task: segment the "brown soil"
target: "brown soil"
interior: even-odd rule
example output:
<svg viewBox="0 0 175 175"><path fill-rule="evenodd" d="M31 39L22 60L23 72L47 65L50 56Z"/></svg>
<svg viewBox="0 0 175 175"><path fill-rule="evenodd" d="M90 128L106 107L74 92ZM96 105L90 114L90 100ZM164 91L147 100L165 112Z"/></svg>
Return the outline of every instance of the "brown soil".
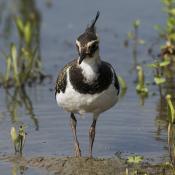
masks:
<svg viewBox="0 0 175 175"><path fill-rule="evenodd" d="M47 157L41 156L39 157L27 158L16 156L2 156L0 159L2 161L6 161L15 163L21 166L28 167L42 168L56 175L126 175L126 168L128 169L129 173L128 175L132 174L135 172L136 175L142 175L146 174L153 175L173 175L173 173L170 167L161 165L141 165L133 166L125 164L125 163L117 158L107 158L103 159L97 158L93 159L89 158L61 157Z"/></svg>

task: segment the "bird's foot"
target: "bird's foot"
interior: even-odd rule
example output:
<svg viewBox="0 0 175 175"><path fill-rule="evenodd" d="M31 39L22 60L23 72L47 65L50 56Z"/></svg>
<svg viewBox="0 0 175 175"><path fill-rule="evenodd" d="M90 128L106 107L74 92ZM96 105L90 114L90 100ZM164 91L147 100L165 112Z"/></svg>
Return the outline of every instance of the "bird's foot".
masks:
<svg viewBox="0 0 175 175"><path fill-rule="evenodd" d="M75 156L77 157L81 157L81 151L79 147L77 146L76 145L75 152Z"/></svg>
<svg viewBox="0 0 175 175"><path fill-rule="evenodd" d="M93 159L93 156L90 152L89 157L91 159Z"/></svg>

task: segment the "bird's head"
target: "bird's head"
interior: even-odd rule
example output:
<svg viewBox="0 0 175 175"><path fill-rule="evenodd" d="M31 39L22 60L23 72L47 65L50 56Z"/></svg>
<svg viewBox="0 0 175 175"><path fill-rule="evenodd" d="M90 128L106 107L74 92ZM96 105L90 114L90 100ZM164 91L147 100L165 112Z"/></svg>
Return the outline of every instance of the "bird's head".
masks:
<svg viewBox="0 0 175 175"><path fill-rule="evenodd" d="M86 28L85 32L78 37L76 41L76 46L78 51L79 57L79 64L81 64L83 60L87 58L88 59L90 59L94 57L95 53L97 53L99 49L99 39L96 33L95 24L99 16L100 12L98 11L93 21L92 20L92 24Z"/></svg>

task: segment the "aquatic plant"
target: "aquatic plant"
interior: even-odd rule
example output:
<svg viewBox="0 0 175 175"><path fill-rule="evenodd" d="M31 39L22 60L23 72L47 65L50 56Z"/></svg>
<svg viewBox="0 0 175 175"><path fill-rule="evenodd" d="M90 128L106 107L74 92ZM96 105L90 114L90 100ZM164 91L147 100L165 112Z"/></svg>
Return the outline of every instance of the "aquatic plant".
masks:
<svg viewBox="0 0 175 175"><path fill-rule="evenodd" d="M136 67L137 71L137 79L136 90L138 97L139 95L140 100L140 104L143 105L144 105L145 98L149 97L148 96L148 89L145 84L145 78L143 69L141 65L139 65Z"/></svg>
<svg viewBox="0 0 175 175"><path fill-rule="evenodd" d="M120 85L121 91L120 96L123 97L126 93L127 89L127 85L125 80L122 76L118 75L118 80Z"/></svg>
<svg viewBox="0 0 175 175"><path fill-rule="evenodd" d="M145 78L143 69L141 65L138 65L137 68L137 81L136 90L139 94L140 93L147 95L148 93L148 89L145 84Z"/></svg>
<svg viewBox="0 0 175 175"><path fill-rule="evenodd" d="M174 29L175 23L175 0L162 0L163 5L164 7L164 11L167 15L166 25L163 26L157 25L155 27L159 33L160 37L164 39L166 40L164 41L169 41L170 43L174 43L175 41L175 27Z"/></svg>
<svg viewBox="0 0 175 175"><path fill-rule="evenodd" d="M20 0L17 8L18 13L14 14L13 15L13 24L15 20L15 25L14 25L17 30L18 34L18 40L14 43L10 44L10 49L9 53L5 53L8 51L3 51L5 66L6 64L6 71L0 73L0 85L4 86L5 88L12 87L18 87L22 86L27 83L31 85L32 83L41 82L43 81L46 76L44 74L42 70L42 65L40 47L40 20L41 20L39 11L36 7L35 1L26 1Z"/></svg>
<svg viewBox="0 0 175 175"><path fill-rule="evenodd" d="M30 52L24 48L20 48L18 52L17 46L16 46L13 42L10 47L10 53L8 54L4 54L6 63L6 69L4 75L2 72L1 75L1 81L0 83L3 87L8 88L13 86L17 87L21 87L28 83L32 82L37 79L38 73L38 68L35 67L35 62L37 58L37 54L36 50L34 50L31 52Z"/></svg>
<svg viewBox="0 0 175 175"><path fill-rule="evenodd" d="M22 155L24 146L25 144L26 134L24 126L21 125L18 130L18 134L16 131L15 127L12 127L10 132L11 136L11 139L14 146L15 154L16 154L20 153L18 154Z"/></svg>
<svg viewBox="0 0 175 175"><path fill-rule="evenodd" d="M28 48L31 47L32 37L32 32L33 34L32 28L32 24L30 20L29 22L29 20L24 23L22 20L23 19L19 16L15 18L17 19L15 20L19 35L20 35L20 38L24 40L24 42Z"/></svg>
<svg viewBox="0 0 175 175"><path fill-rule="evenodd" d="M166 21L166 25L163 26L157 25L156 28L158 30L160 38L163 39L164 44L160 46L160 54L159 52L158 56L154 57L154 63L152 64L152 68L154 68L156 73L154 75L154 79L155 83L159 86L159 92L162 88L160 87L164 84L166 84L166 87L170 87L173 81L174 81L173 78L175 74L175 26L175 0L162 0L163 5L164 7L164 11L167 15ZM166 92L163 94L166 95ZM161 94L162 96L162 91Z"/></svg>
<svg viewBox="0 0 175 175"><path fill-rule="evenodd" d="M129 156L127 160L128 163L138 164L142 162L143 160L143 156L135 155L133 156Z"/></svg>
<svg viewBox="0 0 175 175"><path fill-rule="evenodd" d="M26 170L29 169L25 166L21 165L17 163L15 164L13 164L11 172L12 175L20 175L18 174L23 175L24 175Z"/></svg>
<svg viewBox="0 0 175 175"><path fill-rule="evenodd" d="M142 45L146 42L138 36L140 35L139 34L140 22L141 24L140 20L134 20L132 24L133 30L129 32L128 33L127 39L124 42L125 47L128 47L129 43L131 43L132 55L134 63L133 64L132 70L136 70L136 68L138 64L138 59L137 61L138 53L138 49L139 45Z"/></svg>
<svg viewBox="0 0 175 175"><path fill-rule="evenodd" d="M168 89L172 89L174 85L175 65L175 14L175 0L161 0L163 5L163 9L166 15L166 20L165 22L166 24L162 26L158 25L154 26L158 32L159 36L156 40L151 46L148 50L148 52L153 59L153 63L148 65L153 69L154 74L153 75L154 82L158 87L160 96L164 98L168 92L167 93ZM153 48L154 46L159 47L159 49L158 54L153 52Z"/></svg>
<svg viewBox="0 0 175 175"><path fill-rule="evenodd" d="M131 164L133 166L130 170L130 173L128 168L126 168L125 173L127 175L132 174L130 175L135 175L139 174L139 168L140 170L139 166L143 161L144 157L142 156L136 155L132 155L134 156L129 156L126 161L128 165L129 164L130 165ZM145 173L144 173L145 175L147 174Z"/></svg>
<svg viewBox="0 0 175 175"><path fill-rule="evenodd" d="M162 83L163 85L166 81L166 71L168 68L169 63L170 65L170 61L165 58L166 59L160 60L158 60L158 59L154 61L154 63L149 64L148 67L152 68L154 73L154 81L157 86L158 86L159 90L160 96L162 96Z"/></svg>
<svg viewBox="0 0 175 175"><path fill-rule="evenodd" d="M171 99L171 95L167 94L166 97L168 112L168 144L169 150L170 160L173 166L175 166L175 145L174 140L175 136L174 131L175 113L175 110Z"/></svg>

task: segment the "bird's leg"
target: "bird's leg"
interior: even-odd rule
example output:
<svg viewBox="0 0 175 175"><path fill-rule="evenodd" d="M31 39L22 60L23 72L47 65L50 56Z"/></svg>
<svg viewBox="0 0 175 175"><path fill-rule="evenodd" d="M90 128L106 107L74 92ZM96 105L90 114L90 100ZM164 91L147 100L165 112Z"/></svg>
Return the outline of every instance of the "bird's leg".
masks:
<svg viewBox="0 0 175 175"><path fill-rule="evenodd" d="M96 123L96 119L93 119L93 121L89 130L89 155L92 159L92 150L95 137L95 131Z"/></svg>
<svg viewBox="0 0 175 175"><path fill-rule="evenodd" d="M76 127L77 121L73 113L71 113L70 118L70 123L72 130L74 139L75 151L75 156L77 157L81 157L81 152L79 144L77 137L76 131Z"/></svg>

